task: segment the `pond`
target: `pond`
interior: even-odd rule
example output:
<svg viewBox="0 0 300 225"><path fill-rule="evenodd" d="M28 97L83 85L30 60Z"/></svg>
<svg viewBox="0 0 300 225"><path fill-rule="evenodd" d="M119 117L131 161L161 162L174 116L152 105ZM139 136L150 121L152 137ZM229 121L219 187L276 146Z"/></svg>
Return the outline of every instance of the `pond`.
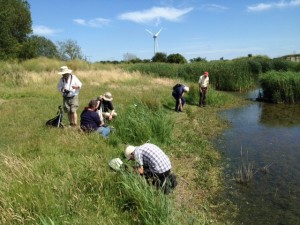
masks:
<svg viewBox="0 0 300 225"><path fill-rule="evenodd" d="M221 196L230 200L239 208L238 215L235 219L235 224L300 224L300 105L281 105L252 101L249 105L234 109L225 111L221 113L221 117L229 121L231 125L221 136L216 139L214 143L217 149L223 154L225 161L226 190ZM238 183L233 179L236 171L243 165L253 166L253 179L247 185ZM253 98L257 97L257 90L249 94L248 98Z"/></svg>

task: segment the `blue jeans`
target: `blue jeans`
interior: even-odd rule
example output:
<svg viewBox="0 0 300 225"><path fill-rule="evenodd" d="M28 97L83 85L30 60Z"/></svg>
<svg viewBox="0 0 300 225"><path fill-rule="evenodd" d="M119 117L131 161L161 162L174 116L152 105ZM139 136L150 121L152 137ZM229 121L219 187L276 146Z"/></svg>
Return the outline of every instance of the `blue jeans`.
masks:
<svg viewBox="0 0 300 225"><path fill-rule="evenodd" d="M104 138L108 138L109 134L111 131L110 127L99 127L96 131L97 133L102 134L102 135Z"/></svg>

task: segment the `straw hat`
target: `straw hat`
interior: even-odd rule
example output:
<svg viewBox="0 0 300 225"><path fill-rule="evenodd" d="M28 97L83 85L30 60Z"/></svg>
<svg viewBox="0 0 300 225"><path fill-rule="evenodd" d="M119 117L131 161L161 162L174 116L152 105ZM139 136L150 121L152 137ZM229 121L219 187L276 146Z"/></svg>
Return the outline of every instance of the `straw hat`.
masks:
<svg viewBox="0 0 300 225"><path fill-rule="evenodd" d="M102 97L104 100L108 101L112 101L113 100L112 95L110 92L106 92Z"/></svg>
<svg viewBox="0 0 300 225"><path fill-rule="evenodd" d="M72 69L71 71L67 66L63 66L60 68L60 72L58 74L62 75L67 74L68 74L72 73Z"/></svg>

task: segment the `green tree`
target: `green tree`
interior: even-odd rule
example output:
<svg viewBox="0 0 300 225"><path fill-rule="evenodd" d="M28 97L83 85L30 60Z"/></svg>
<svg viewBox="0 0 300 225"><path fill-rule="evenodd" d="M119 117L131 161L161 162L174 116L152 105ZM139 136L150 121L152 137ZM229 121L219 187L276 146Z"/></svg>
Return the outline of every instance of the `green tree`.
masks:
<svg viewBox="0 0 300 225"><path fill-rule="evenodd" d="M44 37L35 35L31 35L23 45L20 53L19 58L23 59L27 59L39 57L55 58L58 57L58 51L56 45L50 40Z"/></svg>
<svg viewBox="0 0 300 225"><path fill-rule="evenodd" d="M32 33L32 22L30 10L30 6L27 0L0 0L0 59L4 59L17 58L24 42L26 41L28 34Z"/></svg>
<svg viewBox="0 0 300 225"><path fill-rule="evenodd" d="M81 48L77 43L76 41L69 39L67 41L63 42L64 41L58 42L58 49L59 57L64 60L73 60L75 59L84 60L84 57L82 53Z"/></svg>
<svg viewBox="0 0 300 225"><path fill-rule="evenodd" d="M167 62L167 55L165 53L161 53L159 52L155 54L152 58L152 62Z"/></svg>
<svg viewBox="0 0 300 225"><path fill-rule="evenodd" d="M197 58L190 59L190 61L191 63L196 62L207 62L206 58L197 57Z"/></svg>
<svg viewBox="0 0 300 225"><path fill-rule="evenodd" d="M177 53L178 54L171 54L167 56L167 62L170 63L182 64L187 63L187 61L182 55Z"/></svg>

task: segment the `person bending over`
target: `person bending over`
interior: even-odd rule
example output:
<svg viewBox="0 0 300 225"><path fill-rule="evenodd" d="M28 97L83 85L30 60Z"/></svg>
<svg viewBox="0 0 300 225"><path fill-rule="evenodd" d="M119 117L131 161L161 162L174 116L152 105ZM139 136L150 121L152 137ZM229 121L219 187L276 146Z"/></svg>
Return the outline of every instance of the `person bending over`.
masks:
<svg viewBox="0 0 300 225"><path fill-rule="evenodd" d="M131 145L127 146L124 152L125 156L128 160L134 160L136 163L136 169L139 174L145 177L147 181L152 180L152 184L156 186L157 188L161 188L165 194L169 194L170 188L174 188L177 184L175 175L171 173L171 163L169 158L158 146L148 143L136 147Z"/></svg>

